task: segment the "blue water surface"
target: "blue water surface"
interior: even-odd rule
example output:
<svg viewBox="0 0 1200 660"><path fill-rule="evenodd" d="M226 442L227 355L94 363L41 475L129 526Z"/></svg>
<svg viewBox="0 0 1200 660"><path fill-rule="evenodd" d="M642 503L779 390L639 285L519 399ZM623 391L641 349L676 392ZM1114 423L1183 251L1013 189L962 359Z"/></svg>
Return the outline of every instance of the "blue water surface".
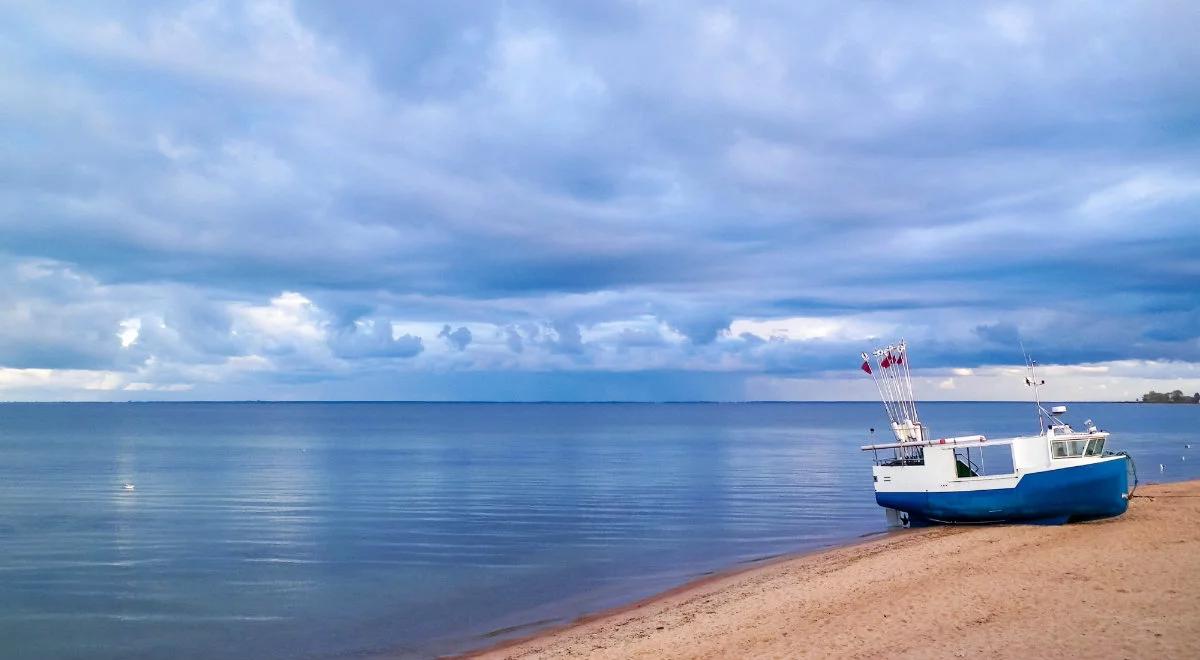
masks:
<svg viewBox="0 0 1200 660"><path fill-rule="evenodd" d="M265 658L422 657L460 651L654 593L699 576L771 556L834 545L885 529L873 499L869 458L856 448L871 440L867 427L884 425L880 406L866 403L702 404L132 403L128 404L0 404L0 650L5 658ZM1113 434L1109 447L1134 454L1143 482L1200 478L1200 405L1072 404L1070 419L1092 418ZM977 433L1000 436L1037 430L1032 405L1003 403L926 403L921 414L937 436Z"/></svg>

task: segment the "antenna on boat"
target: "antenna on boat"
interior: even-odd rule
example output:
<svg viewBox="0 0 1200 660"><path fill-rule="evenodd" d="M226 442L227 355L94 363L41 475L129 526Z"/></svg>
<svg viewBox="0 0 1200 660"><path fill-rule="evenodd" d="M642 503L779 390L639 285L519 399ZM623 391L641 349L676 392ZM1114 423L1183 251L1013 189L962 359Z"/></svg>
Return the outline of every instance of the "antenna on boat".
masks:
<svg viewBox="0 0 1200 660"><path fill-rule="evenodd" d="M1026 385L1033 388L1039 428L1039 433L1045 433L1045 411L1040 402L1040 393L1039 386L1045 384L1044 380L1038 379L1036 371L1037 362L1031 359L1028 353L1023 345L1023 341L1019 340L1019 344L1025 359L1027 371L1027 375L1025 379Z"/></svg>

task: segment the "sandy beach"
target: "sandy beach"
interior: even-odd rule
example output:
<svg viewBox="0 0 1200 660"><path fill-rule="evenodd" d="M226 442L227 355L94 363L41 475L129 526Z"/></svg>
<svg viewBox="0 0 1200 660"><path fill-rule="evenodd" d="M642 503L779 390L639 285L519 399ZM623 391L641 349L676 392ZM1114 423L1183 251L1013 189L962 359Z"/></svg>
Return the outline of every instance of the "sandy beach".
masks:
<svg viewBox="0 0 1200 660"><path fill-rule="evenodd" d="M482 658L642 658L953 657L1200 658L1200 481L1141 487L1126 514L1118 518L1063 526L938 527L903 531L857 545L782 560L734 574L698 582L638 604L585 619L573 625L474 654Z"/></svg>

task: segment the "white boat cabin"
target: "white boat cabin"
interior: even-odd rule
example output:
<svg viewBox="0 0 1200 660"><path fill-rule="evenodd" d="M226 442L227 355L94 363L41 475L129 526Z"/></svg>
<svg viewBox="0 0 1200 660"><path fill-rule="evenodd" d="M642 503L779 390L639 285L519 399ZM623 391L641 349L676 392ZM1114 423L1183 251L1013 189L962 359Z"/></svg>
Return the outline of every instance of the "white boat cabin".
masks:
<svg viewBox="0 0 1200 660"><path fill-rule="evenodd" d="M893 424L893 430L901 442L865 445L860 449L874 453L873 474L877 491L942 491L1005 487L1004 481L1016 482L1023 473L1039 472L1093 462L1103 456L1109 433L1095 428L1089 419L1087 432L1077 432L1059 418L1066 410L1065 405L1053 408L1053 421L1042 434L989 440L983 434L926 440L926 428L918 423Z"/></svg>

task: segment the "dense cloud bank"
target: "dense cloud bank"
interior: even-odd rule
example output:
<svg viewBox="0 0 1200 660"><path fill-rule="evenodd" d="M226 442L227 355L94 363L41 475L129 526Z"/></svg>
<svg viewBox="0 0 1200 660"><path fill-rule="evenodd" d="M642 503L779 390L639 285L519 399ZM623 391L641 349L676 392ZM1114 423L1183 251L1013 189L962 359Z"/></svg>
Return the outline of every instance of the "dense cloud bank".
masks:
<svg viewBox="0 0 1200 660"><path fill-rule="evenodd" d="M615 399L829 397L821 383L854 368L854 356L877 341L906 337L932 386L953 396L955 370L1000 368L1020 362L1019 340L1048 362L1080 367L1062 375L1123 393L1144 391L1141 375L1193 390L1200 353L1200 154L1199 14L1176 2L1097 7L1076 3L941 4L919 12L888 4L504 3L365 4L204 1L52 8L19 3L0 10L0 132L0 276L0 397ZM841 396L870 396L850 385Z"/></svg>

